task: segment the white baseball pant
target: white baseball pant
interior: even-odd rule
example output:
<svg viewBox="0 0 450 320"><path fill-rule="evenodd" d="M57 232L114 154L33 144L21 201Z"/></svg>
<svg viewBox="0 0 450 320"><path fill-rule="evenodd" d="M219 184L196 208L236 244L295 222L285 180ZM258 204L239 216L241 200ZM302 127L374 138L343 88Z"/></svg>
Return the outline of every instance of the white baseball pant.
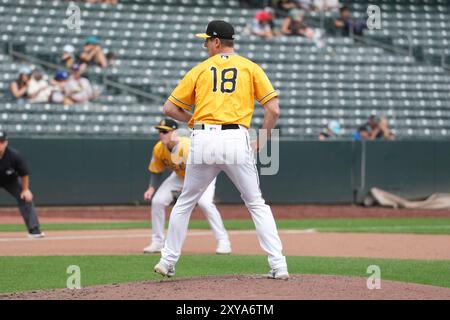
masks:
<svg viewBox="0 0 450 320"><path fill-rule="evenodd" d="M151 205L152 233L152 243L164 244L165 212L166 207L170 205L174 198L173 192L181 192L185 180L173 172L161 185L157 190L152 200ZM209 185L199 199L197 203L206 217L209 223L217 242L229 243L229 238L221 217L219 212L214 203L215 182L215 178Z"/></svg>
<svg viewBox="0 0 450 320"><path fill-rule="evenodd" d="M211 182L223 170L238 189L250 213L256 228L257 234L261 247L268 255L268 262L272 269L286 267L286 260L282 253L282 245L270 207L266 205L260 191L258 174L253 153L250 144L249 132L246 128L222 130L220 126L206 125L205 130L194 130L191 135L190 153L188 158L185 179L182 192L170 215L169 227L165 245L161 252L161 260L167 264L174 266L180 257L183 243L187 234L188 225L191 213L199 198Z"/></svg>

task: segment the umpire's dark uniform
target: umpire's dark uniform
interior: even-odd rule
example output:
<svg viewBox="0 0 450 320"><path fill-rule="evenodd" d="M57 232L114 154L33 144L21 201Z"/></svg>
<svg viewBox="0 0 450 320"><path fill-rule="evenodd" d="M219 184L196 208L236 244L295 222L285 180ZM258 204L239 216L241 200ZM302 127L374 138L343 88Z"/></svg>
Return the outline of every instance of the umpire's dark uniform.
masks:
<svg viewBox="0 0 450 320"><path fill-rule="evenodd" d="M30 235L37 235L41 234L39 227L39 223L33 202L27 202L21 199L22 183L20 177L24 177L29 175L29 170L21 155L15 150L7 146L6 147L2 155L0 151L0 188L4 188L8 192L15 198L18 203L20 211L26 224L28 231ZM0 130L0 143L5 144L7 139L6 133Z"/></svg>

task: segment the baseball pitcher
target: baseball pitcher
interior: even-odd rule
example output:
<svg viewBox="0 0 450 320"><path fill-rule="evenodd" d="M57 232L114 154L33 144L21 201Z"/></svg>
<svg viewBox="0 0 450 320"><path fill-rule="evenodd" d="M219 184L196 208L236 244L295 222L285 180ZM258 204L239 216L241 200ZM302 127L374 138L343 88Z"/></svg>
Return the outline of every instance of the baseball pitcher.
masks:
<svg viewBox="0 0 450 320"><path fill-rule="evenodd" d="M268 255L268 261L271 268L269 277L275 279L288 279L289 275L285 258L282 253L282 245L271 210L262 197L260 189L254 154L248 131L253 113L255 99L265 108L265 114L262 128L270 131L274 128L279 115L278 95L268 78L260 66L234 52L234 27L227 22L216 20L208 24L206 33L196 35L205 40L204 45L208 52L209 58L191 69L179 83L164 105L164 113L179 121L188 122L193 131L191 135L191 146L186 169L186 174L182 192L170 215L168 232L159 263L154 267L154 271L164 276L173 276L175 272L175 265L180 257L182 246L186 236L191 212L203 193L220 172L224 171L238 189L253 219L261 247ZM266 142L259 138L261 146Z"/></svg>

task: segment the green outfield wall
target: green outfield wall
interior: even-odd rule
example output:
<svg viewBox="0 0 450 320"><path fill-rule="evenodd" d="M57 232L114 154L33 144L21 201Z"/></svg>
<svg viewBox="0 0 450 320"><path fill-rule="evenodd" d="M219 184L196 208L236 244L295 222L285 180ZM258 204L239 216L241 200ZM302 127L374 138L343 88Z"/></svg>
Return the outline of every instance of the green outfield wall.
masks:
<svg viewBox="0 0 450 320"><path fill-rule="evenodd" d="M348 141L282 141L280 145L279 169L277 175L260 175L261 189L266 200L271 203L349 203L361 201L371 187L377 187L402 196L419 198L438 192L450 192L450 141L373 141L364 143ZM148 184L149 177L147 167L155 140L97 139L11 139L10 144L24 155L31 169L31 185L37 205L84 205L143 204L142 196ZM222 203L241 203L239 193L223 172L218 179L216 189L216 201ZM0 193L0 205L14 205L11 198L3 189Z"/></svg>

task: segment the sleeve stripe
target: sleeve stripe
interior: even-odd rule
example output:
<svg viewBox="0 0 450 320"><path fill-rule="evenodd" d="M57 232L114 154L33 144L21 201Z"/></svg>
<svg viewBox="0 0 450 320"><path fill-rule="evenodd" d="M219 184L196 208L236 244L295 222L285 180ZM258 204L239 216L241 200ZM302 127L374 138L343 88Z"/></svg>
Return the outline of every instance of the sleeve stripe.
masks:
<svg viewBox="0 0 450 320"><path fill-rule="evenodd" d="M171 96L172 98L181 104L189 108L190 111L192 108L192 106L188 104L187 104L173 96L172 94Z"/></svg>
<svg viewBox="0 0 450 320"><path fill-rule="evenodd" d="M265 101L263 100L274 93L277 93L275 90L269 93L268 94L258 101L258 102L262 103L262 101Z"/></svg>

